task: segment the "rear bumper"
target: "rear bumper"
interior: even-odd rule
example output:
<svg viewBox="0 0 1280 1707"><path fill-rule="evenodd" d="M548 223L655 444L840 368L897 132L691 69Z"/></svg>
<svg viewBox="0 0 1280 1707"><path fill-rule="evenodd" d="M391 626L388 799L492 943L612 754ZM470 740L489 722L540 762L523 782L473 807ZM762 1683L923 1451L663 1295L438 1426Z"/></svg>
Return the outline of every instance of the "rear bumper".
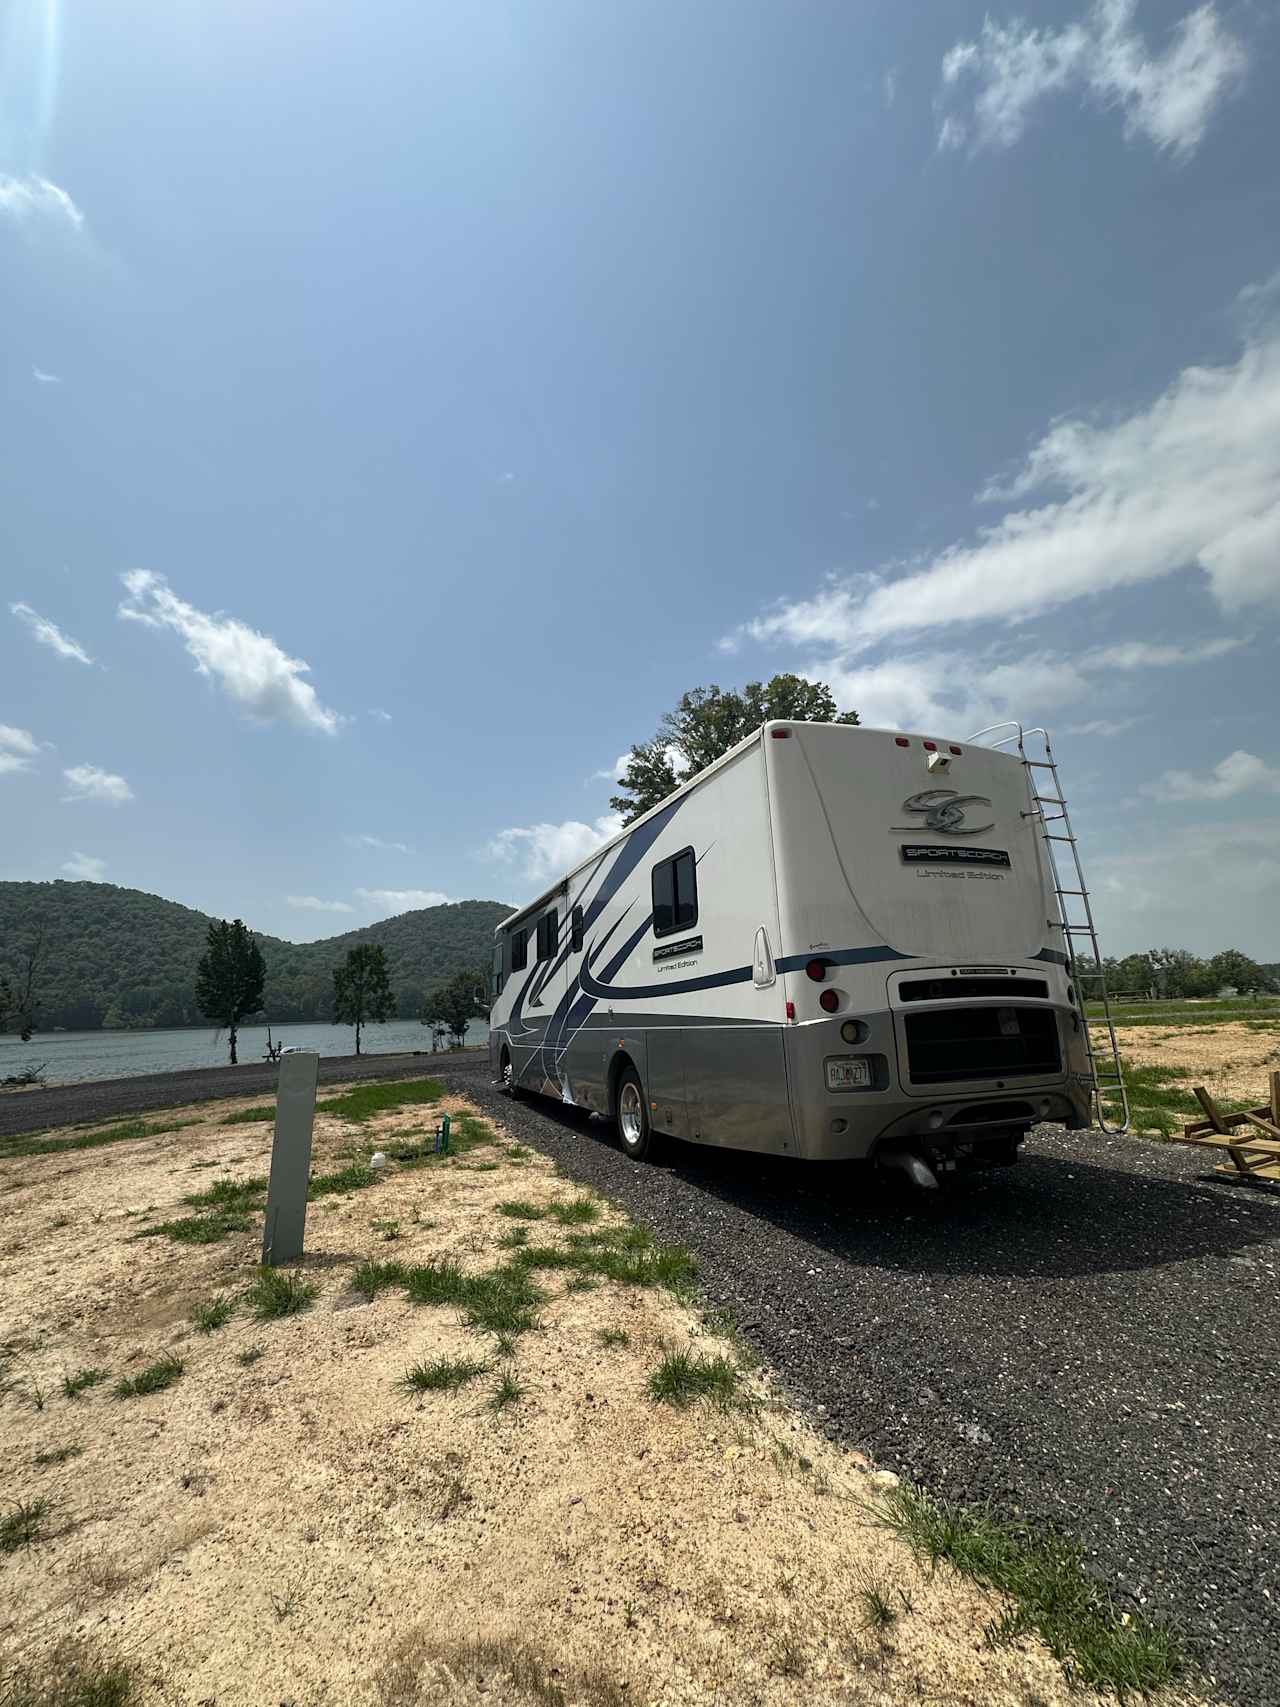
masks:
<svg viewBox="0 0 1280 1707"><path fill-rule="evenodd" d="M1036 1004L1040 1013L1051 1011L1056 1020L1061 1057L1055 1070L970 1079L958 1083L912 1083L893 1009L856 1015L867 1030L867 1038L852 1045L840 1036L843 1015L789 1027L785 1035L788 1080L798 1154L813 1160L872 1159L878 1149L925 1143L935 1152L1019 1136L1035 1123L1048 1120L1076 1128L1091 1124L1088 1062L1078 1016L1065 1004ZM851 1056L867 1058L871 1064L872 1088L832 1091L827 1088L827 1061Z"/></svg>

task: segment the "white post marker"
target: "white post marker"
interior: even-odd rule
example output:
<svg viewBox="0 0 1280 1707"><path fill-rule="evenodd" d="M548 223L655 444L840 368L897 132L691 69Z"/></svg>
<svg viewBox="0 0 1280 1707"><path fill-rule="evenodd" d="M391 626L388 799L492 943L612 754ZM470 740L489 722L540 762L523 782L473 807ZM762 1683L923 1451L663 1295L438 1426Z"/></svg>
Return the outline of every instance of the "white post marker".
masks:
<svg viewBox="0 0 1280 1707"><path fill-rule="evenodd" d="M299 1051L280 1058L275 1127L269 1179L262 1259L265 1266L277 1266L298 1260L303 1253L319 1054Z"/></svg>

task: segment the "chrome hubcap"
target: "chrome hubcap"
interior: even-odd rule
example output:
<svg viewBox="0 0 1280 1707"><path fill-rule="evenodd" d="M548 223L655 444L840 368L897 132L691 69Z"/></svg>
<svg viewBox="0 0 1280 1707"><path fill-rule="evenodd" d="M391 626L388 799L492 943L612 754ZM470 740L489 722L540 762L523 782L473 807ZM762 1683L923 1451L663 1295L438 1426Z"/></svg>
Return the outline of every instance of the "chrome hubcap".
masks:
<svg viewBox="0 0 1280 1707"><path fill-rule="evenodd" d="M504 1088L511 1090L513 1083L513 1070L511 1061L508 1059L503 1063L502 1074Z"/></svg>
<svg viewBox="0 0 1280 1707"><path fill-rule="evenodd" d="M639 1091L634 1083L628 1082L623 1088L620 1099L619 1110L619 1118L622 1137L626 1143L633 1145L640 1143L643 1132L643 1111Z"/></svg>

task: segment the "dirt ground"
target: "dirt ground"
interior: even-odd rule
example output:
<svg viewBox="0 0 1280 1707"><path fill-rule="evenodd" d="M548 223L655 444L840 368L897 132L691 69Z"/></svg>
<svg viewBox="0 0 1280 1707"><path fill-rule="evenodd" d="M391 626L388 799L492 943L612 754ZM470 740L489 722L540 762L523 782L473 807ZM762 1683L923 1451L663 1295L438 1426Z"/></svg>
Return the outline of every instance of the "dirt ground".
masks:
<svg viewBox="0 0 1280 1707"><path fill-rule="evenodd" d="M981 1634L1001 1607L946 1571L929 1578L869 1508L885 1474L818 1437L757 1371L744 1377L752 1408L675 1410L648 1397L646 1379L666 1350L731 1351L694 1309L665 1291L602 1282L582 1291L561 1271L539 1277L552 1297L504 1365L492 1338L462 1324L457 1309L415 1305L393 1288L368 1301L349 1286L358 1261L454 1256L469 1271L493 1266L516 1222L497 1211L504 1199L556 1204L576 1194L547 1161L492 1130L492 1142L430 1168L389 1167L374 1186L311 1203L304 1271L320 1288L313 1308L280 1320L256 1321L242 1302L259 1254L259 1226L203 1247L135 1235L149 1222L186 1214L180 1199L217 1179L266 1173L272 1125L222 1123L236 1104L200 1105L160 1118L198 1122L168 1135L0 1165L0 1337L8 1389L0 1399L0 1512L41 1497L51 1504L41 1535L0 1557L0 1662L37 1659L71 1636L136 1668L143 1701L209 1707L411 1707L416 1703L737 1704L930 1702L945 1707L1051 1707L1094 1698L1068 1688L1056 1663L1032 1640L993 1650ZM355 1128L333 1116L318 1117L313 1173L335 1167L424 1121L411 1107ZM410 1364L447 1355L484 1360L487 1372L456 1392L412 1394L402 1381ZM167 1354L184 1359L184 1373L167 1391L119 1399L113 1384ZM201 1335L191 1313L217 1296L239 1301L225 1327ZM522 1396L499 1411L490 1402L504 1367L517 1378ZM63 1377L93 1366L108 1379L72 1398ZM868 1621L869 1592L884 1596L893 1622L877 1630ZM542 1220L533 1235L540 1243L566 1239L568 1229ZM56 1463L36 1459L69 1446L78 1452Z"/></svg>
<svg viewBox="0 0 1280 1707"><path fill-rule="evenodd" d="M1116 1030L1124 1058L1139 1066L1153 1065L1190 1068L1195 1077L1185 1083L1201 1083L1218 1098L1261 1106L1267 1102L1269 1074L1280 1066L1280 1028L1236 1022L1215 1025L1190 1025L1179 1027L1174 1021L1169 1027L1139 1026Z"/></svg>

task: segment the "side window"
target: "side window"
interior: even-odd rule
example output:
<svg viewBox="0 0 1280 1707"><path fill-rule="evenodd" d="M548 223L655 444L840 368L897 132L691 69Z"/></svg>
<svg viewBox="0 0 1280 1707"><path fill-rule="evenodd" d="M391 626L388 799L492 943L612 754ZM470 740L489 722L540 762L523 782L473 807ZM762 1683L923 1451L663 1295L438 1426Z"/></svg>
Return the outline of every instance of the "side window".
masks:
<svg viewBox="0 0 1280 1707"><path fill-rule="evenodd" d="M584 938L583 927L583 910L581 906L575 906L572 911L571 920L571 951L577 953L582 951Z"/></svg>
<svg viewBox="0 0 1280 1707"><path fill-rule="evenodd" d="M526 928L513 932L511 939L511 968L513 972L523 970L527 967L528 959L528 932Z"/></svg>
<svg viewBox="0 0 1280 1707"><path fill-rule="evenodd" d="M495 941L493 953L491 996L496 999L501 993L504 985L504 963L503 942L501 938Z"/></svg>
<svg viewBox="0 0 1280 1707"><path fill-rule="evenodd" d="M696 924L698 916L696 861L692 847L654 866L652 876L653 916L654 935L658 937L691 928Z"/></svg>
<svg viewBox="0 0 1280 1707"><path fill-rule="evenodd" d="M540 961L554 957L558 943L558 916L556 910L552 909L540 918L537 925L537 960Z"/></svg>

